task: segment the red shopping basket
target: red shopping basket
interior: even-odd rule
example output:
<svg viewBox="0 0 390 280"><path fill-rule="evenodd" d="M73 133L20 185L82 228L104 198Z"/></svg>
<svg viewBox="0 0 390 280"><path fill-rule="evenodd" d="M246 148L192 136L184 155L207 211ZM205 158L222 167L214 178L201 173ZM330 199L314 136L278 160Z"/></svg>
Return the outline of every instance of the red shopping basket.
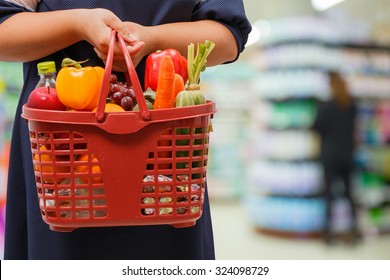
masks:
<svg viewBox="0 0 390 280"><path fill-rule="evenodd" d="M125 55L128 71L126 79L133 84L139 106L140 112L126 112L104 113L104 107L112 68L113 48L116 38L113 31L97 112L57 111L33 109L24 105L22 116L28 122L33 163L40 209L43 220L55 231L70 231L82 227L145 225L169 224L175 227L186 227L194 225L202 215L205 190L209 143L210 122L215 110L215 103L210 101L202 105L168 109L148 110L138 78L123 41L118 33L117 36Z"/></svg>

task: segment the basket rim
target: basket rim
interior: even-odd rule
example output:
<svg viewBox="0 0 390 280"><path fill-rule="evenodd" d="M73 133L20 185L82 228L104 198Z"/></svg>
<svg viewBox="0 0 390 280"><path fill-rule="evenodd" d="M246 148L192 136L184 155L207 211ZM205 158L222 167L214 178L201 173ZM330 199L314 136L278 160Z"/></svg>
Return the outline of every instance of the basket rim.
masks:
<svg viewBox="0 0 390 280"><path fill-rule="evenodd" d="M98 127L110 133L127 133L137 131L150 124L187 119L210 115L212 117L216 110L216 105L214 101L207 100L205 104L175 108L150 110L151 118L148 120L144 120L140 111L112 112L108 112L104 114L104 118L100 121L97 120L95 112L89 111L69 111L47 110L31 108L24 104L22 108L22 112L21 117L25 119L28 122L42 122L54 124L88 125ZM126 123L126 126L122 125L123 129L119 128L118 132L118 123Z"/></svg>

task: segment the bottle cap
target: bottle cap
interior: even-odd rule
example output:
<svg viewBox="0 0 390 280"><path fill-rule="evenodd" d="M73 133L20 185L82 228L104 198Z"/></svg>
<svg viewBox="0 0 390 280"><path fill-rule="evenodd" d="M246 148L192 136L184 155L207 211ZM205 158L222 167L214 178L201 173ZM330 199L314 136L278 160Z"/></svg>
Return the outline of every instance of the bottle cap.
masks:
<svg viewBox="0 0 390 280"><path fill-rule="evenodd" d="M42 74L56 72L56 68L55 63L54 61L44 61L46 62L41 62L37 64L38 72L38 74Z"/></svg>

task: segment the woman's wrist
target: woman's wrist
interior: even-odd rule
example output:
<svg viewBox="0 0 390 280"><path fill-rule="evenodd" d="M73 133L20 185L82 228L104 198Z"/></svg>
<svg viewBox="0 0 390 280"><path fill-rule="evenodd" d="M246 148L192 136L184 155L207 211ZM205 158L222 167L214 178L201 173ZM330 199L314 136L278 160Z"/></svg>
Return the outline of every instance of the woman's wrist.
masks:
<svg viewBox="0 0 390 280"><path fill-rule="evenodd" d="M86 9L76 9L71 11L69 16L71 32L73 35L76 41L81 41L83 40L90 41L89 35L88 34L90 33L89 28L89 24L88 20L91 15L91 11Z"/></svg>
<svg viewBox="0 0 390 280"><path fill-rule="evenodd" d="M72 32L78 41L86 40L92 44L97 42L95 41L99 39L99 32L109 27L109 23L110 23L116 20L119 20L110 10L100 9L75 9L70 13L71 23Z"/></svg>

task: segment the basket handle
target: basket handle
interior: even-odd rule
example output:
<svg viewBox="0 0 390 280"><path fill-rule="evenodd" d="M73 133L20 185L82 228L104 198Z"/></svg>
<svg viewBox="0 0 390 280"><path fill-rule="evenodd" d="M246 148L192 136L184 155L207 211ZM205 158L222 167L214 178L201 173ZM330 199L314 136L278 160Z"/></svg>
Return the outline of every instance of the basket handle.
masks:
<svg viewBox="0 0 390 280"><path fill-rule="evenodd" d="M121 35L114 30L112 32L104 74L99 99L95 116L98 121L102 121L105 115L104 108L105 110L106 97L109 90L111 73L112 69L114 50L115 40L117 35L124 56L128 72L126 74L126 79L129 79L133 87L142 118L146 121L151 119L151 115L148 109L141 85L136 71L130 55L127 50L126 45Z"/></svg>

